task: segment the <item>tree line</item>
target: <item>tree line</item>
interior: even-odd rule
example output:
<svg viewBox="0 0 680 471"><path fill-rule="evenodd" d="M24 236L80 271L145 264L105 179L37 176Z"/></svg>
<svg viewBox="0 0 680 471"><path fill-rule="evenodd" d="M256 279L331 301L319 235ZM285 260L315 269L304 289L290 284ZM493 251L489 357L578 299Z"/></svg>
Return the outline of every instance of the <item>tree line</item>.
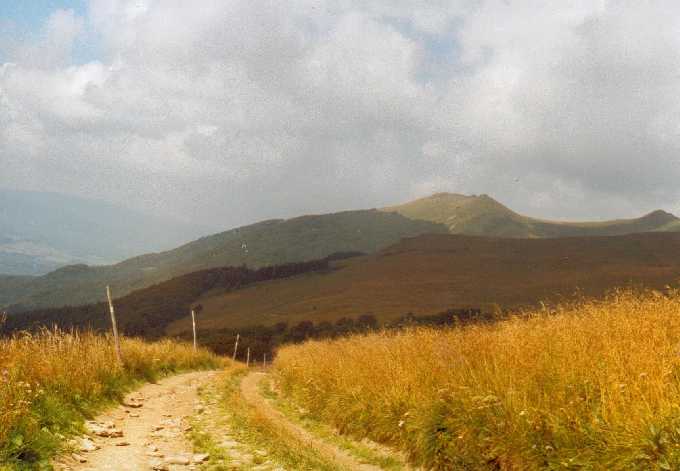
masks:
<svg viewBox="0 0 680 471"><path fill-rule="evenodd" d="M173 321L186 317L192 308L200 310L195 302L206 292L216 290L231 291L255 283L290 277L307 273L332 270L331 261L364 255L358 252L340 252L319 260L284 264L253 269L246 266L213 268L190 273L131 293L115 300L120 333L154 340L166 336L165 329ZM199 343L221 354L232 355L236 335L240 334L240 352L244 355L249 347L254 358L261 359L264 354L271 358L280 344L303 342L309 339L333 338L345 335L366 332L382 328L393 329L416 325L428 325L441 326L481 319L484 315L480 310L471 308L451 310L428 316L415 316L409 313L392 322L381 325L373 314L365 314L354 317L343 317L334 322L306 320L293 325L281 323L270 326L260 325L237 329L221 329L201 330L199 325ZM44 328L57 327L64 330L92 330L96 332L108 331L111 327L106 302L85 305L39 309L26 312L6 314L0 325L0 336L20 331L32 332ZM178 337L191 341L191 332L187 331Z"/></svg>
<svg viewBox="0 0 680 471"><path fill-rule="evenodd" d="M343 317L334 322L305 320L292 325L282 322L269 326L260 325L235 329L231 328L200 330L198 335L201 344L220 354L229 356L233 355L236 336L239 335L239 345L236 358L245 362L247 349L250 349L251 357L259 361L266 355L270 359L275 355L277 347L286 344L303 342L312 339L325 339L370 332L382 329L391 330L417 326L437 326L441 327L459 325L475 322L489 322L494 317L476 308L464 308L462 309L451 309L432 315L416 316L411 313L406 314L394 321L383 324L372 314L365 314L354 317ZM180 337L188 341L191 337L191 332L185 332Z"/></svg>
<svg viewBox="0 0 680 471"><path fill-rule="evenodd" d="M208 269L190 273L131 293L114 301L120 330L125 335L142 337L152 339L164 336L166 326L172 322L187 316L193 303L205 292L213 290L235 290L254 283L290 277L315 271L331 270L330 262L339 258L352 256L354 253L341 253L318 260L284 264L256 269L251 269L245 266ZM103 331L110 329L107 304L102 303L41 309L8 314L4 324L0 326L0 333L7 334L18 331L34 331L41 328L54 326L68 330L73 329ZM105 284L100 289L105 293Z"/></svg>

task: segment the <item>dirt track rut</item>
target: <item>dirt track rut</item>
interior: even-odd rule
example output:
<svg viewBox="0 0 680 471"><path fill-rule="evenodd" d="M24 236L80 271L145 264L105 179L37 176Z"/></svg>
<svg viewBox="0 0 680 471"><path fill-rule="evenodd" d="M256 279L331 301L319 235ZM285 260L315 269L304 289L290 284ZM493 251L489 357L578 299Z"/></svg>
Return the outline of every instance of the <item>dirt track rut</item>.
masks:
<svg viewBox="0 0 680 471"><path fill-rule="evenodd" d="M246 401L271 421L284 428L287 433L302 442L318 451L323 456L330 461L336 463L342 467L349 470L372 471L380 471L381 468L373 465L359 462L352 456L341 449L318 438L300 426L292 422L265 400L260 393L258 386L259 382L266 374L258 371L247 375L243 380L241 384L241 393Z"/></svg>

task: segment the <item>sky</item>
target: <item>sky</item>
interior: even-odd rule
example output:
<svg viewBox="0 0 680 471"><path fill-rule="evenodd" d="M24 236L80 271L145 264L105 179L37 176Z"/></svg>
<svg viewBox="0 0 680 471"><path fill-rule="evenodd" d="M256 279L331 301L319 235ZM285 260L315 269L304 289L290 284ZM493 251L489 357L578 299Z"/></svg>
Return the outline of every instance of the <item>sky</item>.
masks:
<svg viewBox="0 0 680 471"><path fill-rule="evenodd" d="M680 214L680 4L674 1L352 0L201 0L3 0L0 4L0 188L58 192L110 201L132 208L214 227L232 227L268 218L385 206L442 191L470 194L488 194L517 211L533 216L565 220L633 217L660 208Z"/></svg>

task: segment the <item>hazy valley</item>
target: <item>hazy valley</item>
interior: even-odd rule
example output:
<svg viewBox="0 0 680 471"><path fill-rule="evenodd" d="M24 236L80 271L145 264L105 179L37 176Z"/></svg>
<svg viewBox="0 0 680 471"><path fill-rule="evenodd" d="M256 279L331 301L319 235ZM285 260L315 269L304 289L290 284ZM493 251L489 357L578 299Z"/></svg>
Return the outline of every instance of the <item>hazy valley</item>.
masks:
<svg viewBox="0 0 680 471"><path fill-rule="evenodd" d="M0 275L42 275L68 265L78 264L101 265L110 264L145 252L171 248L209 232L207 228L142 213L101 201L55 193L0 190Z"/></svg>

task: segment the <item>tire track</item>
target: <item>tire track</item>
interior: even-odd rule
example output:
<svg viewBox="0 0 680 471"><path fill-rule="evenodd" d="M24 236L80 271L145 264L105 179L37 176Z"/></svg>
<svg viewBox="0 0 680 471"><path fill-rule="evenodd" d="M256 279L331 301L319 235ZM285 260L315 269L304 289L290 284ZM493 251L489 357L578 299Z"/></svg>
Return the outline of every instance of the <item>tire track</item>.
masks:
<svg viewBox="0 0 680 471"><path fill-rule="evenodd" d="M324 441L315 436L300 426L292 422L263 398L258 389L259 382L267 374L259 372L255 372L247 375L241 382L241 393L246 402L247 402L266 418L273 423L282 428L285 432L306 445L313 448L326 459L346 469L354 471L380 471L381 467L361 462L340 448Z"/></svg>

